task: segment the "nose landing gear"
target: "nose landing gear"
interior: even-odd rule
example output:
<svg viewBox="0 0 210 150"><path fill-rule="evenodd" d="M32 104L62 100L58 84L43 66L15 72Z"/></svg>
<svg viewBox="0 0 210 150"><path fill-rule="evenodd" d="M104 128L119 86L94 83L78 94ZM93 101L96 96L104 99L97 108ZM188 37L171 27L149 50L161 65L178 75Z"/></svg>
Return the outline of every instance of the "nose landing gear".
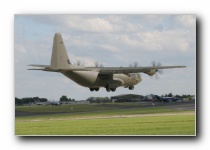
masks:
<svg viewBox="0 0 210 150"><path fill-rule="evenodd" d="M129 90L133 90L134 88L134 86L129 86L129 88L128 86Z"/></svg>

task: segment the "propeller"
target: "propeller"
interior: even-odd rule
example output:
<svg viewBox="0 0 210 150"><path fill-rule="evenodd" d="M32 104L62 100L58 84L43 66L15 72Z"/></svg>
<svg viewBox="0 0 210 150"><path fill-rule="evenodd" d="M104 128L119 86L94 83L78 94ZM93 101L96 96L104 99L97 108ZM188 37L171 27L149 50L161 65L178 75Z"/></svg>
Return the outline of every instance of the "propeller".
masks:
<svg viewBox="0 0 210 150"><path fill-rule="evenodd" d="M138 67L138 62L134 61L133 64L129 64L129 67L136 67L134 68ZM140 74L138 73L134 73L139 75L137 76L140 76ZM129 76L131 75L129 74L128 74Z"/></svg>
<svg viewBox="0 0 210 150"><path fill-rule="evenodd" d="M98 62L97 60L95 63L95 67L104 67L104 65L103 64Z"/></svg>
<svg viewBox="0 0 210 150"><path fill-rule="evenodd" d="M77 60L77 61L76 65L79 66L84 66L84 63L81 62L81 60Z"/></svg>
<svg viewBox="0 0 210 150"><path fill-rule="evenodd" d="M79 60L77 60L77 64L76 62L77 66L79 66L81 65L81 61Z"/></svg>
<svg viewBox="0 0 210 150"><path fill-rule="evenodd" d="M163 74L163 70L159 69L156 69L155 78L156 79L160 79L159 75L157 74ZM160 62L157 62L157 64L154 60L152 63L152 67L158 67L162 66Z"/></svg>
<svg viewBox="0 0 210 150"><path fill-rule="evenodd" d="M133 64L130 64L129 67L138 67L138 62L134 61Z"/></svg>

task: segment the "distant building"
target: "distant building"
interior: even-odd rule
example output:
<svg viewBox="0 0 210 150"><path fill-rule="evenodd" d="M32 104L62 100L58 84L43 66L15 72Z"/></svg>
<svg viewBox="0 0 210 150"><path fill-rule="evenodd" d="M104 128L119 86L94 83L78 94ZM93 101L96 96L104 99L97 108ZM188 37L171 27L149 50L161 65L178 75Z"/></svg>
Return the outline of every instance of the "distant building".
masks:
<svg viewBox="0 0 210 150"><path fill-rule="evenodd" d="M110 98L111 102L138 102L144 99L144 96L140 95L132 94L123 94L121 95L113 96Z"/></svg>

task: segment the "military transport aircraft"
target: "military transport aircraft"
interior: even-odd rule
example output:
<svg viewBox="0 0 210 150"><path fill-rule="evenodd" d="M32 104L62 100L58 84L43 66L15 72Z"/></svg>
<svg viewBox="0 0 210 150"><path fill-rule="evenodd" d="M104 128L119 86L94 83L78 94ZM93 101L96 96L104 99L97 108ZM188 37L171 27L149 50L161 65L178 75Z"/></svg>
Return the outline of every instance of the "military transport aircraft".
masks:
<svg viewBox="0 0 210 150"><path fill-rule="evenodd" d="M115 91L117 87L124 87L130 89L128 90L133 90L135 85L142 81L142 79L139 73L144 73L150 76L154 75L162 69L179 68L184 68L187 66L161 66L157 64L153 63L153 67L138 67L137 64L133 66L127 67L104 67L100 66L92 67L86 67L78 65L71 63L68 57L62 37L60 33L55 33L53 45L53 47L51 59L51 64L49 65L42 65L32 64L28 66L36 67L38 68L31 68L27 70L39 70L53 72L59 72L61 73L78 84L82 86L87 87L92 91L97 91L102 87L106 88L107 92L113 91L114 92Z"/></svg>

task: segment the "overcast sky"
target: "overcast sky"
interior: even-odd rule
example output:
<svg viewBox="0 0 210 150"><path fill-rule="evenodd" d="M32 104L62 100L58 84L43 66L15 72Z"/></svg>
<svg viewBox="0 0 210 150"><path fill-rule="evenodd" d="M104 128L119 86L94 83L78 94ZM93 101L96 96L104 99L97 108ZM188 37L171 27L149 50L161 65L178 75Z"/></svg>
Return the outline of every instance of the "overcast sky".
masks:
<svg viewBox="0 0 210 150"><path fill-rule="evenodd" d="M14 27L15 75L15 97L21 98L26 97L34 97L36 96L53 100L59 100L62 95L79 100L83 100L91 96L98 97L108 97L121 94L134 94L147 95L152 93L159 95L172 92L174 94L190 94L194 95L196 91L196 15L15 15ZM123 87L117 88L115 92L106 92L106 88L102 88L97 92L90 92L90 90L77 84L61 74L41 71L29 71L27 65L32 64L43 64L48 65L50 64L53 41L53 37L56 32L61 32L70 61L75 63L79 60L86 66L94 66L94 63L97 61L108 67L113 66L117 67L122 66L126 67L135 62L138 62L139 66L151 66L152 61L160 62L163 65L187 65L186 69L170 69L164 70L163 74L159 75L159 80L152 78L145 74L141 74L142 82L135 86L135 90L129 90Z"/></svg>

